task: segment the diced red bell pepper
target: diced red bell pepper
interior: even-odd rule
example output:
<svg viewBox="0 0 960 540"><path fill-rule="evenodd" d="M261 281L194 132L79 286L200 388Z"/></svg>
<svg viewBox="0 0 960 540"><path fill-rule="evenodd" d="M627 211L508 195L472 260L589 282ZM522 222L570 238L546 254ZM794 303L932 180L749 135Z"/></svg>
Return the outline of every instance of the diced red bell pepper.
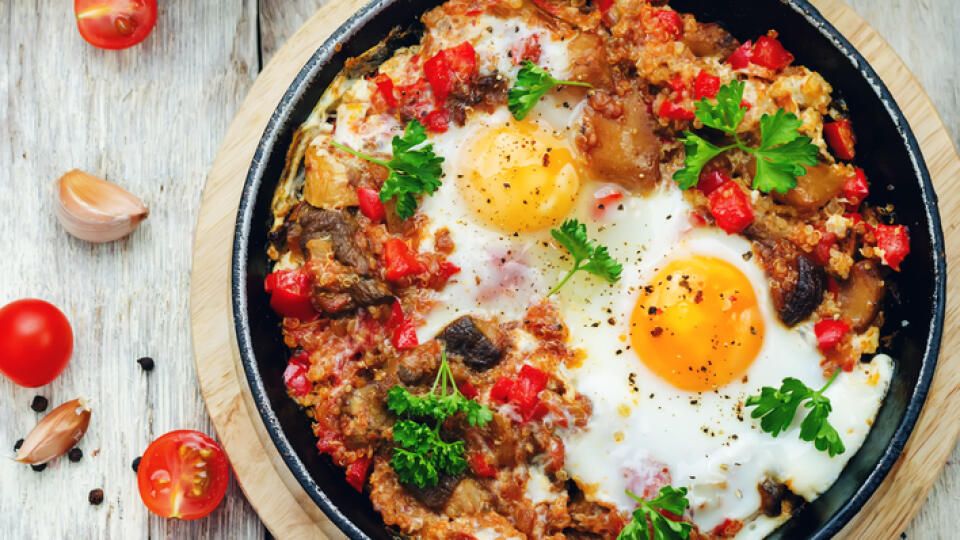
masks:
<svg viewBox="0 0 960 540"><path fill-rule="evenodd" d="M479 394L475 387L468 381L464 381L458 385L458 389L463 396L468 399L472 399L476 398Z"/></svg>
<svg viewBox="0 0 960 540"><path fill-rule="evenodd" d="M432 133L443 133L447 131L449 126L449 112L444 108L432 110L426 117L425 128Z"/></svg>
<svg viewBox="0 0 960 540"><path fill-rule="evenodd" d="M419 343L415 327L412 320L406 316L399 301L395 301L392 308L390 317L387 322L387 328L392 331L392 342L395 348L399 350L406 350L415 348Z"/></svg>
<svg viewBox="0 0 960 540"><path fill-rule="evenodd" d="M381 73L374 78L374 82L383 101L390 107L398 107L398 101L394 92L395 90L393 81L388 75Z"/></svg>
<svg viewBox="0 0 960 540"><path fill-rule="evenodd" d="M460 267L448 261L444 261L439 264L438 275L444 282L454 275L461 271Z"/></svg>
<svg viewBox="0 0 960 540"><path fill-rule="evenodd" d="M271 307L275 312L284 317L293 317L302 320L308 320L314 318L317 314L313 307L310 296L311 286L309 276L301 270L280 270L267 275L264 285L265 291L271 295L270 303Z"/></svg>
<svg viewBox="0 0 960 540"><path fill-rule="evenodd" d="M379 192L373 189L361 187L357 189L357 193L360 211L369 219L374 222L382 221L385 217L385 208L379 196Z"/></svg>
<svg viewBox="0 0 960 540"><path fill-rule="evenodd" d="M834 300L838 299L839 293L840 292L839 285L833 277L828 275L826 278L827 289L833 296Z"/></svg>
<svg viewBox="0 0 960 540"><path fill-rule="evenodd" d="M842 190L842 195L847 201L848 208L854 209L860 206L862 202L869 194L869 188L866 176L863 170L857 167L854 175L847 178L844 183Z"/></svg>
<svg viewBox="0 0 960 540"><path fill-rule="evenodd" d="M709 209L718 226L729 234L734 234L743 230L753 222L754 214L749 197L733 180L729 180L708 195Z"/></svg>
<svg viewBox="0 0 960 540"><path fill-rule="evenodd" d="M502 404L506 404L509 398L515 384L513 380L502 375L494 384L490 391L490 396L493 401Z"/></svg>
<svg viewBox="0 0 960 540"><path fill-rule="evenodd" d="M857 212L853 212L851 213L847 213L842 216L851 222L849 226L852 228L865 221L864 220L861 214Z"/></svg>
<svg viewBox="0 0 960 540"><path fill-rule="evenodd" d="M346 474L346 481L359 492L362 492L372 460L368 457L362 457L353 462L347 467Z"/></svg>
<svg viewBox="0 0 960 540"><path fill-rule="evenodd" d="M318 440L316 447L321 454L334 454L342 445L342 438L338 432L328 429L321 428L317 434Z"/></svg>
<svg viewBox="0 0 960 540"><path fill-rule="evenodd" d="M283 379L286 387L293 392L294 396L301 397L307 394L312 388L312 383L307 377L309 365L308 355L304 352L289 359L288 365L283 374Z"/></svg>
<svg viewBox="0 0 960 540"><path fill-rule="evenodd" d="M746 68L750 62L752 54L753 42L751 41L747 41L734 51L727 60L733 70L738 70Z"/></svg>
<svg viewBox="0 0 960 540"><path fill-rule="evenodd" d="M523 416L524 422L537 421L543 419L550 410L548 406L542 401L538 401L531 409L527 410Z"/></svg>
<svg viewBox="0 0 960 540"><path fill-rule="evenodd" d="M597 5L601 13L606 13L614 4L616 0L598 0Z"/></svg>
<svg viewBox="0 0 960 540"><path fill-rule="evenodd" d="M476 475L482 477L495 477L498 471L496 467L489 462L484 454L480 452L473 452L470 456L470 463L472 472Z"/></svg>
<svg viewBox="0 0 960 540"><path fill-rule="evenodd" d="M844 160L853 160L855 157L855 150L856 138L852 128L852 123L846 119L842 119L837 121L825 124L823 128L824 136L837 158Z"/></svg>
<svg viewBox="0 0 960 540"><path fill-rule="evenodd" d="M675 101L679 101L684 95L686 91L686 83L682 75L679 74L669 81L669 85L676 95Z"/></svg>
<svg viewBox="0 0 960 540"><path fill-rule="evenodd" d="M470 42L465 42L457 46L442 50L424 63L424 73L434 93L437 104L443 104L455 84L468 81L476 71L476 53Z"/></svg>
<svg viewBox="0 0 960 540"><path fill-rule="evenodd" d="M672 120L686 120L691 121L695 119L695 115L694 112L668 100L665 100L659 108L659 116Z"/></svg>
<svg viewBox="0 0 960 540"><path fill-rule="evenodd" d="M694 92L694 97L697 101L703 98L711 98L716 96L720 87L720 78L701 70L696 77L693 84Z"/></svg>
<svg viewBox="0 0 960 540"><path fill-rule="evenodd" d="M812 258L814 262L822 266L826 266L829 262L831 249L836 245L837 239L836 235L828 231L821 231L821 235L820 240L811 253Z"/></svg>
<svg viewBox="0 0 960 540"><path fill-rule="evenodd" d="M902 225L892 225L878 224L874 232L877 242L877 247L883 251L881 258L883 263L897 271L900 271L899 265L910 252L909 235L907 228Z"/></svg>
<svg viewBox="0 0 960 540"><path fill-rule="evenodd" d="M510 55L514 65L518 65L528 60L534 63L538 63L542 52L539 40L539 35L533 34L524 39L514 42L511 48Z"/></svg>
<svg viewBox="0 0 960 540"><path fill-rule="evenodd" d="M743 528L743 521L726 518L723 522L712 530L711 534L722 538L733 537Z"/></svg>
<svg viewBox="0 0 960 540"><path fill-rule="evenodd" d="M659 27L663 29L666 34L676 40L681 38L683 28L683 24L678 12L671 10L659 10L653 14Z"/></svg>
<svg viewBox="0 0 960 540"><path fill-rule="evenodd" d="M721 169L707 165L701 172L696 188L705 195L708 195L724 184L731 181L731 178Z"/></svg>
<svg viewBox="0 0 960 540"><path fill-rule="evenodd" d="M529 365L524 365L521 370L513 387L510 393L509 401L517 407L519 413L526 419L533 414L535 408L539 400L538 396L546 387L548 377L545 373Z"/></svg>
<svg viewBox="0 0 960 540"><path fill-rule="evenodd" d="M388 280L395 281L405 277L422 273L426 270L425 265L418 260L415 252L402 240L395 238L390 238L384 245L383 261L386 268L385 276Z"/></svg>
<svg viewBox="0 0 960 540"><path fill-rule="evenodd" d="M422 122L424 122L433 105L430 99L429 85L425 79L419 79L410 85L400 86L396 88L396 93L398 97L399 108L402 114L409 117L413 117Z"/></svg>
<svg viewBox="0 0 960 540"><path fill-rule="evenodd" d="M767 36L761 36L757 40L752 51L750 62L773 70L778 71L788 66L794 60L794 56L785 49L778 39Z"/></svg>
<svg viewBox="0 0 960 540"><path fill-rule="evenodd" d="M819 348L823 351L828 351L835 347L847 332L851 329L849 325L843 321L830 319L826 319L818 322L814 325L814 330L818 343Z"/></svg>

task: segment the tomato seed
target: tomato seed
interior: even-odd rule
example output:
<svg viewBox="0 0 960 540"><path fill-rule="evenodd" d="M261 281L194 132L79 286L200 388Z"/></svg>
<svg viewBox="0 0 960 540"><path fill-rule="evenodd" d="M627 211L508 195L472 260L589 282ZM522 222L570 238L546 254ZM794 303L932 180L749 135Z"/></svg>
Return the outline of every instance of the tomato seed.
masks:
<svg viewBox="0 0 960 540"><path fill-rule="evenodd" d="M37 395L33 399L31 406L32 410L36 412L41 412L45 411L48 407L48 401L45 397Z"/></svg>
<svg viewBox="0 0 960 540"><path fill-rule="evenodd" d="M137 362L141 367L145 371L149 372L153 370L155 366L154 360L150 357L143 357L139 359L138 358Z"/></svg>
<svg viewBox="0 0 960 540"><path fill-rule="evenodd" d="M83 458L83 453L81 449L76 447L71 449L68 453L68 457L71 462L78 462Z"/></svg>
<svg viewBox="0 0 960 540"><path fill-rule="evenodd" d="M88 496L88 500L91 505L98 505L102 503L104 499L104 494L102 489L97 488L90 491Z"/></svg>
<svg viewBox="0 0 960 540"><path fill-rule="evenodd" d="M138 469L141 461L141 457L136 457L133 461L131 465L134 472L138 472Z"/></svg>

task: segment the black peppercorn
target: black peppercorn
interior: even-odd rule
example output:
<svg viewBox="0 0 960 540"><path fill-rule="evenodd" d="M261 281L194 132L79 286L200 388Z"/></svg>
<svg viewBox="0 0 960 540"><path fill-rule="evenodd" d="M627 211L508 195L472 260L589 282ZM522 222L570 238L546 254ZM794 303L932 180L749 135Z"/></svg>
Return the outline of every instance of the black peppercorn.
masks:
<svg viewBox="0 0 960 540"><path fill-rule="evenodd" d="M68 451L68 457L71 462L78 462L83 458L83 453L81 449L75 447Z"/></svg>
<svg viewBox="0 0 960 540"><path fill-rule="evenodd" d="M36 412L42 412L46 410L48 406L48 401L45 397L37 395L33 399L31 404L31 408Z"/></svg>
<svg viewBox="0 0 960 540"><path fill-rule="evenodd" d="M102 489L97 488L90 491L88 498L89 503L92 505L98 505L102 503L104 499L104 494Z"/></svg>
<svg viewBox="0 0 960 540"><path fill-rule="evenodd" d="M16 441L14 446L14 450L15 452L19 450L22 446L25 440L21 438Z"/></svg>
<svg viewBox="0 0 960 540"><path fill-rule="evenodd" d="M38 472L43 471L47 466L46 462L42 464L35 464L31 465L31 467L34 471Z"/></svg>
<svg viewBox="0 0 960 540"><path fill-rule="evenodd" d="M141 457L138 457L133 460L131 466L134 472L138 472L138 469L141 461Z"/></svg>
<svg viewBox="0 0 960 540"><path fill-rule="evenodd" d="M139 359L138 358L137 362L143 370L148 372L153 370L155 366L154 360L150 357L143 357Z"/></svg>

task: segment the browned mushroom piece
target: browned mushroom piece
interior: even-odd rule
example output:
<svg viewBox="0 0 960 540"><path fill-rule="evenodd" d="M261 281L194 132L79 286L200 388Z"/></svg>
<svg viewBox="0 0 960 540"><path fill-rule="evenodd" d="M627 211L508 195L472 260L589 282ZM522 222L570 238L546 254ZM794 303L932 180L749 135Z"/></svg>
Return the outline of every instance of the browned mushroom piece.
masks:
<svg viewBox="0 0 960 540"><path fill-rule="evenodd" d="M406 489L419 501L424 505L435 511L441 511L446 505L462 478L461 474L454 476L443 474L439 477L438 485L421 488L411 484L403 484Z"/></svg>
<svg viewBox="0 0 960 540"><path fill-rule="evenodd" d="M652 189L660 177L660 140L654 131L655 123L639 91L633 91L621 97L597 92L591 97L589 105L584 112L583 127L583 136L580 141L581 148L587 155L587 165L595 179L617 183L632 191L646 191Z"/></svg>
<svg viewBox="0 0 960 540"><path fill-rule="evenodd" d="M846 179L846 168L840 165L831 165L822 163L812 167L808 167L805 175L798 177L797 186L784 194L772 192L774 199L778 201L789 205L804 213L810 213L815 212L840 193Z"/></svg>
<svg viewBox="0 0 960 540"><path fill-rule="evenodd" d="M849 319L853 329L858 332L866 330L876 318L885 291L884 281L881 277L875 261L863 260L858 262L851 267L848 279L840 283L838 297L842 312L845 318Z"/></svg>
<svg viewBox="0 0 960 540"><path fill-rule="evenodd" d="M684 15L685 22L684 26L685 30L682 37L682 42L698 57L714 57L725 59L731 55L741 44L728 32L716 23L702 23L686 24L689 20L693 19L693 15Z"/></svg>
<svg viewBox="0 0 960 540"><path fill-rule="evenodd" d="M496 344L496 330L489 325L477 320L470 316L463 316L452 322L439 334L438 339L444 342L448 352L460 357L465 365L477 371L481 371L491 368L500 362L503 352Z"/></svg>

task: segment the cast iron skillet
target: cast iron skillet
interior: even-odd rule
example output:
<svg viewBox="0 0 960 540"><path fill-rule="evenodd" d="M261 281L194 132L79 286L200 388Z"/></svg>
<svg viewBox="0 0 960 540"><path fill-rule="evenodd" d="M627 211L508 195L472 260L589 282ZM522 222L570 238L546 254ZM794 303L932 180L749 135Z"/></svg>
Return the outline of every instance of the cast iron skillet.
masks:
<svg viewBox="0 0 960 540"><path fill-rule="evenodd" d="M901 112L879 77L852 45L805 0L674 0L671 6L705 21L718 21L742 41L753 39L772 28L779 31L782 43L797 56L797 62L821 73L849 106L858 137L858 161L873 183L869 201L876 204L896 203L897 221L909 225L913 250L894 279L885 310L888 321L883 334L897 333L885 350L897 360L894 378L887 398L864 445L851 460L833 487L774 533L773 538L830 538L862 507L895 463L919 416L935 369L942 329L946 275L942 235L935 194L915 138ZM262 284L270 266L265 252L272 194L284 167L285 155L293 134L347 59L369 50L397 26L413 29L411 40L416 41L420 15L441 2L437 0L375 0L356 13L317 50L292 83L268 123L248 173L238 213L232 263L232 289L235 324L243 366L260 413L282 457L304 489L329 518L353 539L393 537L369 502L345 483L343 472L318 453L308 419L287 396L282 378L288 354Z"/></svg>

